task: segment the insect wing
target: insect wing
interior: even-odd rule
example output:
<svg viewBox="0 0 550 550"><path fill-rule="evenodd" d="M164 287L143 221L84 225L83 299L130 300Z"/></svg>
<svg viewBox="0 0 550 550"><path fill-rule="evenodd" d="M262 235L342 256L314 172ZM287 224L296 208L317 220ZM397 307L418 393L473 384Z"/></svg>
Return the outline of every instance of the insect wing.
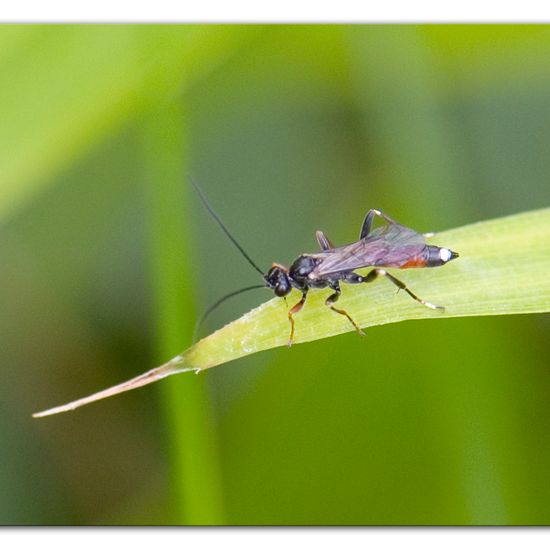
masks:
<svg viewBox="0 0 550 550"><path fill-rule="evenodd" d="M314 255L317 258L322 260L315 268L311 274L314 279L332 274L370 266L393 267L400 267L408 262L412 258L421 253L425 246L425 241L422 235L404 226L397 224L388 224L373 231L364 239Z"/></svg>
<svg viewBox="0 0 550 550"><path fill-rule="evenodd" d="M383 267L401 267L422 253L426 245L425 239L423 235L407 227L397 224L391 224L381 228L380 234L377 239L383 243L384 253L376 257L376 263L372 265Z"/></svg>

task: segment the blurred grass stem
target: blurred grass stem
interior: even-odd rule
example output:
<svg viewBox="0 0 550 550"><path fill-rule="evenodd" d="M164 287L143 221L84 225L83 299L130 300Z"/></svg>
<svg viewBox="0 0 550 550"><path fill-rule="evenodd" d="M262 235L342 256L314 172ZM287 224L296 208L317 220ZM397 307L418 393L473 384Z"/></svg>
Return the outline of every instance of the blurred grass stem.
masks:
<svg viewBox="0 0 550 550"><path fill-rule="evenodd" d="M157 345L156 354L158 358L174 356L186 340L190 343L195 317L193 279L189 269L190 264L192 231L187 227L188 207L184 191L187 185L185 119L183 107L177 101L153 110L144 126L144 148L147 200L149 208L150 250L154 305L153 315ZM173 522L189 524L224 524L220 468L214 415L206 377L173 378L160 387L172 469L170 478L175 502Z"/></svg>

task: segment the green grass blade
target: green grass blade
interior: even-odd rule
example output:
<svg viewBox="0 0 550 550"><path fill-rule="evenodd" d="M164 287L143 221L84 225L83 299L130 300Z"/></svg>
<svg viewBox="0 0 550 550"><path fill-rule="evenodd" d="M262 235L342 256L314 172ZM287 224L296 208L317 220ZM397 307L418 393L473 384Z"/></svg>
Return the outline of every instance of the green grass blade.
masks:
<svg viewBox="0 0 550 550"><path fill-rule="evenodd" d="M460 258L441 268L402 271L399 275L418 296L446 307L445 311L434 311L422 306L403 293L396 294L394 286L383 280L367 285L346 286L338 306L347 310L363 328L413 319L441 319L448 317L533 313L550 311L550 208L544 209L478 223L440 233L429 240L433 244L448 247L460 253ZM38 414L43 416L73 409L84 404L147 384L164 377L180 372L204 370L253 353L287 344L289 329L286 306L283 300L275 298L256 308L202 340L169 362L125 383L88 397ZM331 312L323 303L330 291L311 292L305 307L296 317L295 343L308 342L354 330L346 319ZM295 293L288 298L291 304L300 297ZM364 342L368 347L368 332Z"/></svg>

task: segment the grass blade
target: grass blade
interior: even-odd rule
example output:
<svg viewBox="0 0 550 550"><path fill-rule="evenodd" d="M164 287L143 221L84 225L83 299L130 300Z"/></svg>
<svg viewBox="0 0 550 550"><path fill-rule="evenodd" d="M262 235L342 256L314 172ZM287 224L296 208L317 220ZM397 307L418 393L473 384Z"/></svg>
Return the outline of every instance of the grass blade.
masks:
<svg viewBox="0 0 550 550"><path fill-rule="evenodd" d="M345 287L339 306L347 309L361 327L367 327L413 319L550 312L550 208L548 208L470 225L440 233L430 239L431 243L450 248L460 253L460 258L444 267L426 270L408 270L399 275L415 293L424 299L446 306L445 312L431 310L420 305L402 293L396 295L392 285L382 280L372 284ZM256 308L202 340L167 363L114 388L68 404L34 415L43 416L63 412L114 394L138 387L176 373L190 371L198 372L259 351L286 345L289 331L286 306L283 300L275 298ZM324 302L329 292L311 292L306 305L296 318L296 344L337 335L353 329L347 320L329 311ZM289 299L291 304L298 300L299 294L295 292Z"/></svg>

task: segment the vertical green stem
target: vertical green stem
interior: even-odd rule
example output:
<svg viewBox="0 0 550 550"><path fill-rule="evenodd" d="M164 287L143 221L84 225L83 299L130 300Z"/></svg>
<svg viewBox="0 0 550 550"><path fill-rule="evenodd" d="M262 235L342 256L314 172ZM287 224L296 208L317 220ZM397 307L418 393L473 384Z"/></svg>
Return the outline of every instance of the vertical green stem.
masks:
<svg viewBox="0 0 550 550"><path fill-rule="evenodd" d="M188 216L186 155L185 112L179 101L173 101L167 105L157 107L150 112L144 126L144 152L146 195L149 217L151 272L154 304L153 313L157 359L160 363L176 355L190 344L195 315L191 251L191 232L188 226ZM203 524L223 524L224 520L220 462L212 403L207 386L207 376L177 377L164 381L160 386L167 430L168 454L171 465L171 484L174 516L169 519L168 523Z"/></svg>

